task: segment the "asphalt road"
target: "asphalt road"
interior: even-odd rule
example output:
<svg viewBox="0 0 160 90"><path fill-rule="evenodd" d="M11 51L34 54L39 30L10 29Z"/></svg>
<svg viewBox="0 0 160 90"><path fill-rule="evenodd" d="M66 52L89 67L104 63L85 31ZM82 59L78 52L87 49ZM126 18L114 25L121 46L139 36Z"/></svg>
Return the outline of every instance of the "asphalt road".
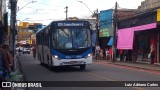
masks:
<svg viewBox="0 0 160 90"><path fill-rule="evenodd" d="M46 66L41 66L38 60L34 60L31 54L22 54L19 58L19 59L21 63L21 67L27 81L91 81L95 83L96 83L96 81L149 81L160 81L160 72L150 71L141 69L131 68L123 66L113 65L114 64L109 64L106 62L95 62L92 64L87 66L85 71L82 71L78 68L80 67L63 67L59 68L57 72L51 71L48 70ZM160 88L156 87L96 87L92 86L94 87L54 87L36 88L27 88L30 90L160 90ZM99 82L97 82L97 84L98 86Z"/></svg>

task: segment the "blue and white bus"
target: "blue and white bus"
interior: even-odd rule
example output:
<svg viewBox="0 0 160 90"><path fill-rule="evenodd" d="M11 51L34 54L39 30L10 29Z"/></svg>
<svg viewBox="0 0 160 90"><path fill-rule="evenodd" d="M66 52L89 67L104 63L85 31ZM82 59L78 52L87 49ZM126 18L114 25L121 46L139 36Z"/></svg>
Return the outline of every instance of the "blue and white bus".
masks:
<svg viewBox="0 0 160 90"><path fill-rule="evenodd" d="M91 33L90 24L88 21L72 20L65 20L63 21L54 21L36 33L36 37L37 53L38 60L40 61L42 65L45 64L47 64L49 69L51 70L54 69L59 66L80 66L80 70L84 70L87 64L91 64L92 62L92 50Z"/></svg>

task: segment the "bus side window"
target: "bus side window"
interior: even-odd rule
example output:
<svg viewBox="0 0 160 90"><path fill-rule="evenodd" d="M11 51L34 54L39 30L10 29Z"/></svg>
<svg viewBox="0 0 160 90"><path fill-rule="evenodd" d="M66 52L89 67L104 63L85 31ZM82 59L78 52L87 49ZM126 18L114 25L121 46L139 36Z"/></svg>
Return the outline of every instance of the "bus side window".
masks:
<svg viewBox="0 0 160 90"><path fill-rule="evenodd" d="M44 34L43 40L43 44L44 44L48 46L49 46L49 34Z"/></svg>
<svg viewBox="0 0 160 90"><path fill-rule="evenodd" d="M50 46L50 36L48 36L47 40L47 44L49 48Z"/></svg>
<svg viewBox="0 0 160 90"><path fill-rule="evenodd" d="M37 44L41 44L42 42L41 43L42 39L41 41L41 36L39 35L37 35Z"/></svg>
<svg viewBox="0 0 160 90"><path fill-rule="evenodd" d="M46 46L47 42L47 38L45 34L44 35L43 40L43 44L45 44Z"/></svg>

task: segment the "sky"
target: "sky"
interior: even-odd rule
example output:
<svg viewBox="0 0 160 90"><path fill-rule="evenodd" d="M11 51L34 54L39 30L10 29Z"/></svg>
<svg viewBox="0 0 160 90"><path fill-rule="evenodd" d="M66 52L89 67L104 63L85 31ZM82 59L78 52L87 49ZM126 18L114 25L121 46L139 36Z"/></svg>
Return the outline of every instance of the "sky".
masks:
<svg viewBox="0 0 160 90"><path fill-rule="evenodd" d="M17 20L21 21L34 22L38 23L42 23L46 25L50 23L51 21L56 20L62 20L66 18L65 7L68 6L68 17L72 17L85 18L87 19L91 17L92 13L97 9L98 9L98 11L110 9L112 8L113 9L115 5L115 1L116 2L118 3L118 7L120 8L133 9L137 9L139 5L140 6L142 1L145 1L143 0L18 0L18 4L17 5L19 9L17 13ZM83 3L78 2L78 1L82 1ZM34 3L30 3L33 1L35 1Z"/></svg>

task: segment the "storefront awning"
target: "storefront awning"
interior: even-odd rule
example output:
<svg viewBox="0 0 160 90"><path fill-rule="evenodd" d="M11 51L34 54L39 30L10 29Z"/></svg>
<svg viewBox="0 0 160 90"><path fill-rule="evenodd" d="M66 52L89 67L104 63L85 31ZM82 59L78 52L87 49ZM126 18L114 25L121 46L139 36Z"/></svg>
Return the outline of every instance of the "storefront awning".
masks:
<svg viewBox="0 0 160 90"><path fill-rule="evenodd" d="M132 49L133 44L134 30L133 32L132 28L127 28L129 29L119 30L118 33L118 38L117 49Z"/></svg>
<svg viewBox="0 0 160 90"><path fill-rule="evenodd" d="M138 31L152 29L157 27L157 23L150 23L152 24L148 24L134 27L122 29L118 30L118 36L117 49L133 49L133 45L134 31Z"/></svg>
<svg viewBox="0 0 160 90"><path fill-rule="evenodd" d="M112 46L113 44L113 37L111 37L107 45Z"/></svg>

